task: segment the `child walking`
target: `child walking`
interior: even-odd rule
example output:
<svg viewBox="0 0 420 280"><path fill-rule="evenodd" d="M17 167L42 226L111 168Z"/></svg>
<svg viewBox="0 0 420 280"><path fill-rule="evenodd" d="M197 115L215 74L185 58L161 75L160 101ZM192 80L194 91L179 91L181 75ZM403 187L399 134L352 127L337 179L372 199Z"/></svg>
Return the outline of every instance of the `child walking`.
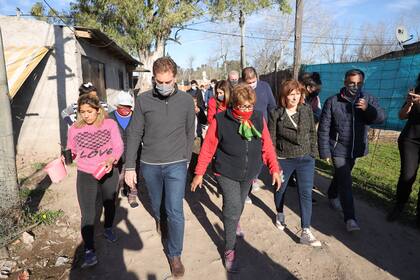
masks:
<svg viewBox="0 0 420 280"><path fill-rule="evenodd" d="M81 212L81 234L84 242L85 254L85 260L81 267L88 267L97 264L97 259L94 246L94 227L96 214L96 202L98 194L101 193L105 219L104 228L104 237L111 242L115 242L117 238L112 229L115 215L115 201L119 174L117 169L114 165L118 162L123 152L124 148L117 124L112 119L106 119L106 113L101 105L97 96L90 94L85 94L79 97L77 105L77 120L68 130L67 148L70 149L77 162L77 181L76 183L78 200ZM104 167L106 174L101 178L98 176L94 177L99 167ZM101 192L97 192L100 188Z"/></svg>

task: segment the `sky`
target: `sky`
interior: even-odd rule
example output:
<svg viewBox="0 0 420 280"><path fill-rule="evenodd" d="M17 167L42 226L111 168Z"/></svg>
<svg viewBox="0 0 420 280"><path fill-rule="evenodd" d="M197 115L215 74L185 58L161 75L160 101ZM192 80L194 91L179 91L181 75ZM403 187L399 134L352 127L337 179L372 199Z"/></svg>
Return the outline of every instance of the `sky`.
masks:
<svg viewBox="0 0 420 280"><path fill-rule="evenodd" d="M323 11L336 25L343 26L343 32L351 27L353 37L360 37L362 25L406 21L413 16L418 17L420 10L420 0L314 0L319 2L316 8ZM208 22L209 16L202 18L196 19L187 27L206 31L206 32L187 30L178 31L180 44L171 41L167 42L166 50L182 68L187 68L192 63L194 68L206 63L210 57L218 57L221 49L229 47L229 59L239 59L239 49L240 45L238 37L214 34L207 32L224 32L232 34L239 34L239 28L237 22L229 23L218 23ZM246 35L256 37L267 37L266 33L261 35L258 30L265 29L270 30L270 21L266 18L282 16L279 11L273 9L250 15L246 17ZM16 7L19 7L24 14L29 13L31 5L40 0L0 0L0 15L12 15L16 13ZM71 0L61 0L57 1L47 0L52 7L58 10L67 10ZM247 48L250 52L266 41L252 38L246 40ZM310 45L303 45L301 49L310 48ZM311 0L306 0L304 5L308 5ZM292 6L296 1L289 0ZM389 34L392 39L394 34Z"/></svg>

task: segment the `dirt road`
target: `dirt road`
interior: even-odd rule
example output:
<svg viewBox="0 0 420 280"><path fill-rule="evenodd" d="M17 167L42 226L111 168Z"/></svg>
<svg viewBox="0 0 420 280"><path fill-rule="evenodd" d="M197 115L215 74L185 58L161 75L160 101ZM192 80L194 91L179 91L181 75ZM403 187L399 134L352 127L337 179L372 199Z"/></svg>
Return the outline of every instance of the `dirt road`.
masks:
<svg viewBox="0 0 420 280"><path fill-rule="evenodd" d="M323 243L323 248L315 249L298 244L300 227L299 208L296 188L288 189L286 200L286 218L287 228L284 232L277 229L273 223L275 216L272 191L268 189L263 189L255 193L252 199L254 203L246 205L241 221L242 227L246 234L244 239L238 241L237 247L241 270L239 274L233 275L226 274L220 255L223 249L221 214L221 199L210 177L206 176L208 182L204 188L195 193L187 191L184 206L186 222L183 259L186 269L185 279L353 279L420 279L420 231L397 224L390 224L385 221L385 213L369 205L360 199L356 199L356 212L362 231L353 234L347 233L341 215L331 210L324 195L329 182L324 177L316 176L316 185L320 191L314 195L318 203L314 205L312 222L314 235ZM117 212L116 225L119 238L116 244L109 244L103 239L99 227L96 246L99 264L93 268L83 270L79 268L81 260L81 244L77 244L74 263L75 268L63 275L62 279L160 279L170 279L170 270L162 249L160 238L155 229L155 224L148 205L146 192L144 186L140 189L140 196L144 205L132 210L125 199L121 199ZM70 176L63 182L50 186L49 196L55 197L43 207L64 210L69 222L77 229L79 224L79 213L75 188L75 171L73 167Z"/></svg>

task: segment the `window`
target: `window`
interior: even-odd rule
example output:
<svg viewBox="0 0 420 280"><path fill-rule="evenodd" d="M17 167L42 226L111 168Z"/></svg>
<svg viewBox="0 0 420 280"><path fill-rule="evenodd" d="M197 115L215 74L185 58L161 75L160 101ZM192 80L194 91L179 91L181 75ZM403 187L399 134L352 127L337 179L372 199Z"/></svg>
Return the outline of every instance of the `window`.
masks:
<svg viewBox="0 0 420 280"><path fill-rule="evenodd" d="M105 101L107 100L106 90L105 75L105 64L98 61L88 57L82 55L82 71L83 83L90 82L94 85L97 89L98 96L100 100Z"/></svg>

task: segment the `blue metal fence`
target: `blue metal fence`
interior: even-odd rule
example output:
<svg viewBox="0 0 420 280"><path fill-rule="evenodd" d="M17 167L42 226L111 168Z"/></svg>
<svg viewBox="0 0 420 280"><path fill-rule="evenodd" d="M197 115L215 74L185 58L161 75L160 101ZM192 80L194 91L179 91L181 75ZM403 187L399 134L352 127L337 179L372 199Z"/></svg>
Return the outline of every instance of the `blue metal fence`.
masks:
<svg viewBox="0 0 420 280"><path fill-rule="evenodd" d="M329 96L338 93L339 89L344 86L344 75L346 71L355 68L361 69L365 74L365 79L364 90L378 98L380 104L385 110L387 114L387 118L384 124L377 127L389 130L401 130L406 122L398 119L398 112L405 100L409 88L413 88L420 70L420 54L417 55L407 56L399 58L382 60L367 62L341 63L327 64L307 65L303 66L303 70L307 72L319 72L321 76L323 86L320 95L322 105Z"/></svg>

